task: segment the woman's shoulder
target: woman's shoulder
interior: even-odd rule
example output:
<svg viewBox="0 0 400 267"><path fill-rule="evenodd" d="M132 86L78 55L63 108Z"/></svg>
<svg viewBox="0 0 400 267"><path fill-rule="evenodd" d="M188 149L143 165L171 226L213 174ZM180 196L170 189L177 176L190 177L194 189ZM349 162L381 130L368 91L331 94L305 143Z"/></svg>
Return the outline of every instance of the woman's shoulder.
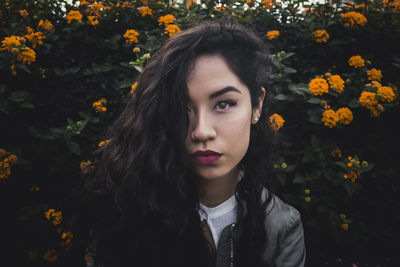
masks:
<svg viewBox="0 0 400 267"><path fill-rule="evenodd" d="M271 199L267 206L265 222L264 223L267 235L267 248L263 255L264 261L270 263L274 263L274 266L304 266L306 252L304 240L304 233L300 214L298 210L281 199L276 195L274 193ZM270 192L265 188L263 192L263 199L264 201Z"/></svg>
<svg viewBox="0 0 400 267"><path fill-rule="evenodd" d="M301 217L299 211L295 208L277 196L277 195L273 194L271 200L268 204L266 208L266 223L268 226L268 228L274 228L280 232L284 233L288 231L297 224L301 224ZM263 189L262 200L264 201L271 192L266 188Z"/></svg>

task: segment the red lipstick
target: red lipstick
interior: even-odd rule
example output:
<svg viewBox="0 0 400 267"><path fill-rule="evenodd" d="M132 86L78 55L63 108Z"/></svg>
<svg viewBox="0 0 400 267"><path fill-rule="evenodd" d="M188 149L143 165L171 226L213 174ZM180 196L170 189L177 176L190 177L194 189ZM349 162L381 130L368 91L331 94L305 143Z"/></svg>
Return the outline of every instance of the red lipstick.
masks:
<svg viewBox="0 0 400 267"><path fill-rule="evenodd" d="M207 150L203 151L199 150L195 152L190 155L195 159L195 161L201 164L209 164L214 162L218 160L221 156L221 154L211 150Z"/></svg>

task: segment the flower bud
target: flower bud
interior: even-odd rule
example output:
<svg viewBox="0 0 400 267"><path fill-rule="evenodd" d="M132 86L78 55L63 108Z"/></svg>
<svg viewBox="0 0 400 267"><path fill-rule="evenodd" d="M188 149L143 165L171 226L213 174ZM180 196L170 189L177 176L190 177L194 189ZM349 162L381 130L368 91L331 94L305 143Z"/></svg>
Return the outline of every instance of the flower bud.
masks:
<svg viewBox="0 0 400 267"><path fill-rule="evenodd" d="M368 162L366 161L362 161L361 165L363 168L368 167Z"/></svg>
<svg viewBox="0 0 400 267"><path fill-rule="evenodd" d="M26 39L23 37L22 36L19 40L22 45L26 43Z"/></svg>
<svg viewBox="0 0 400 267"><path fill-rule="evenodd" d="M275 169L279 168L279 165L278 164L274 164L274 168L277 168Z"/></svg>
<svg viewBox="0 0 400 267"><path fill-rule="evenodd" d="M342 220L345 220L346 219L346 215L345 214L341 214L339 215Z"/></svg>
<svg viewBox="0 0 400 267"><path fill-rule="evenodd" d="M81 126L82 125L82 121L77 121L76 124L77 126Z"/></svg>
<svg viewBox="0 0 400 267"><path fill-rule="evenodd" d="M66 130L71 131L72 130L72 126L68 125L66 128Z"/></svg>
<svg viewBox="0 0 400 267"><path fill-rule="evenodd" d="M140 48L139 47L135 47L134 49L133 47L133 52L136 53L140 53Z"/></svg>
<svg viewBox="0 0 400 267"><path fill-rule="evenodd" d="M20 53L20 50L17 48L12 48L11 51L12 54L16 55Z"/></svg>
<svg viewBox="0 0 400 267"><path fill-rule="evenodd" d="M346 223L345 223L341 224L341 226L342 230L347 231L349 227L350 226Z"/></svg>
<svg viewBox="0 0 400 267"><path fill-rule="evenodd" d="M304 192L307 196L308 195L310 194L310 190L309 189L305 189Z"/></svg>
<svg viewBox="0 0 400 267"><path fill-rule="evenodd" d="M142 58L142 59L146 60L150 58L150 54L148 53L147 53L143 55Z"/></svg>
<svg viewBox="0 0 400 267"><path fill-rule="evenodd" d="M308 196L304 198L307 203L308 201L308 204L311 200L311 197L308 197Z"/></svg>
<svg viewBox="0 0 400 267"><path fill-rule="evenodd" d="M351 85L351 79L347 78L349 79L346 79L345 83L347 84L345 85Z"/></svg>
<svg viewBox="0 0 400 267"><path fill-rule="evenodd" d="M320 103L321 106L324 107L327 105L327 101L325 100L321 100Z"/></svg>
<svg viewBox="0 0 400 267"><path fill-rule="evenodd" d="M366 60L366 64L371 65L373 63L369 60Z"/></svg>
<svg viewBox="0 0 400 267"><path fill-rule="evenodd" d="M327 72L329 73L325 73L325 76L328 78L332 76L331 73Z"/></svg>
<svg viewBox="0 0 400 267"><path fill-rule="evenodd" d="M286 163L282 163L281 166L281 168L285 169L286 167L287 169L287 164Z"/></svg>

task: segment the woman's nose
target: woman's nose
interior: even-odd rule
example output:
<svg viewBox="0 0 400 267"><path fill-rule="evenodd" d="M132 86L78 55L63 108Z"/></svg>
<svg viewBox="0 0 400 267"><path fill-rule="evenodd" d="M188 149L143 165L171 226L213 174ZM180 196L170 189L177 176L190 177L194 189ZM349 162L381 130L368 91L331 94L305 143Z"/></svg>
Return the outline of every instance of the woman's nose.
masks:
<svg viewBox="0 0 400 267"><path fill-rule="evenodd" d="M191 118L193 119L193 120L191 132L191 136L193 141L201 142L213 139L216 137L216 132L214 128L212 118L204 112L199 112Z"/></svg>

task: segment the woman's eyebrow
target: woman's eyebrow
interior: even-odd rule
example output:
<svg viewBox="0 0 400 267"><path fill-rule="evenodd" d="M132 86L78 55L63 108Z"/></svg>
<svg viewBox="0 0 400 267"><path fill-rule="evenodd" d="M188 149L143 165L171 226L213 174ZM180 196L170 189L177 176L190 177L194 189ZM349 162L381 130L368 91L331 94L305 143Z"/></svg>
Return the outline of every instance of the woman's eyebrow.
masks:
<svg viewBox="0 0 400 267"><path fill-rule="evenodd" d="M209 99L212 99L217 97L221 95L230 91L232 91L237 92L241 94L241 92L237 89L236 88L231 86L228 86L216 92L212 93L209 97Z"/></svg>

